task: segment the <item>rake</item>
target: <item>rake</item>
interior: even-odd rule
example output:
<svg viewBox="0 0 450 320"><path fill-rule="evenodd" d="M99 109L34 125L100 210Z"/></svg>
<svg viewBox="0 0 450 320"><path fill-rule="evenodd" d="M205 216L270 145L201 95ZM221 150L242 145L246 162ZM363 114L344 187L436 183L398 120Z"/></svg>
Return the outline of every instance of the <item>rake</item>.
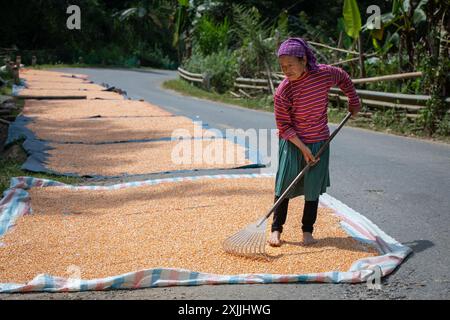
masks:
<svg viewBox="0 0 450 320"><path fill-rule="evenodd" d="M288 193L306 173L312 165L308 163L305 167L297 176L265 215L259 219L254 223L250 224L244 229L234 234L223 241L223 249L229 253L242 256L255 257L268 257L265 250L266 246L266 232L267 220L274 211L286 197ZM325 151L331 141L351 116L350 111L330 136L326 142L325 142L314 157L317 158Z"/></svg>

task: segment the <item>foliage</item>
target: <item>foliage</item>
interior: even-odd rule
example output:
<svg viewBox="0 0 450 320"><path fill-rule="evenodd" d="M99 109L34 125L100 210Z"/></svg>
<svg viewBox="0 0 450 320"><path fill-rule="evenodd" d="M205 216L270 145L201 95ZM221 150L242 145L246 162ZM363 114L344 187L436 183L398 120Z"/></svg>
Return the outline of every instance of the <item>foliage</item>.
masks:
<svg viewBox="0 0 450 320"><path fill-rule="evenodd" d="M293 33L299 36L305 37L307 39L320 42L326 42L328 38L326 29L324 27L323 22L319 24L315 24L312 21L312 17L304 11L300 11L298 14L298 17L293 18L290 27L294 30Z"/></svg>
<svg viewBox="0 0 450 320"><path fill-rule="evenodd" d="M193 73L201 73L205 70L203 70L204 62L204 57L201 53L197 48L194 48L192 54L190 58L185 60L182 64L185 69Z"/></svg>
<svg viewBox="0 0 450 320"><path fill-rule="evenodd" d="M369 32L374 47L377 52L383 55L394 45L398 48L399 56L402 57L404 49L407 55L408 65L404 67L402 59L399 62L399 69L412 70L415 65L415 57L414 42L420 38L419 32L422 25L427 19L424 9L428 2L428 0L413 1L409 0L393 0L391 11L381 15L380 23L381 29L375 29L373 25L367 24L363 26L362 30ZM385 40L384 45L380 45L379 41L383 41L383 37ZM388 30L386 38L384 35L386 30Z"/></svg>
<svg viewBox="0 0 450 320"><path fill-rule="evenodd" d="M449 123L448 125L449 116L448 118L449 104L444 102L445 96L443 90L445 90L444 85L449 82L450 64L450 58L444 55L440 55L436 58L432 57L424 57L424 70L425 78L424 82L429 90L431 97L431 99L427 101L427 109L422 110L419 124L431 135L444 132L448 134Z"/></svg>
<svg viewBox="0 0 450 320"><path fill-rule="evenodd" d="M278 46L284 38L288 35L286 18L281 15L276 27L268 26L266 20L263 20L258 10L254 7L248 9L240 5L234 5L233 9L235 24L233 30L239 44L237 51L239 57L240 75L246 77L254 77L261 72L271 72L278 69L278 62L275 54Z"/></svg>
<svg viewBox="0 0 450 320"><path fill-rule="evenodd" d="M157 46L164 52L162 59L166 56L172 61L176 61L176 53L172 48L171 42L172 32L172 22L173 0L155 1L117 1L93 0L65 1L41 0L39 1L12 1L0 9L0 20L2 24L2 31L0 35L0 48L10 48L15 46L18 48L12 55L21 55L24 64L31 64L31 56L36 56L39 64L56 63L78 63L82 57L84 62L90 61L98 63L111 61L115 65L134 65L140 58L136 51L140 48L145 47L145 53ZM70 3L80 6L81 12L81 30L70 30L66 28L66 10ZM139 7L146 8L145 15L143 10L138 11ZM163 60L157 63L161 65L167 64Z"/></svg>
<svg viewBox="0 0 450 320"><path fill-rule="evenodd" d="M237 75L237 68L238 68L236 56L235 54L226 49L212 54L206 57L204 61L204 69L210 78L210 82L212 87L216 89L219 93L223 93L227 91L233 87L234 81Z"/></svg>
<svg viewBox="0 0 450 320"><path fill-rule="evenodd" d="M174 61L170 59L168 55L164 53L164 52L158 44L154 44L153 48L148 48L144 47L138 54L140 60L140 64L146 66L165 69L176 69L177 65Z"/></svg>
<svg viewBox="0 0 450 320"><path fill-rule="evenodd" d="M194 34L196 39L195 44L203 55L207 56L218 51L228 48L229 36L229 25L228 18L225 18L223 22L216 24L208 15L203 15L200 19L195 28Z"/></svg>
<svg viewBox="0 0 450 320"><path fill-rule="evenodd" d="M359 9L356 0L344 0L343 14L344 20L344 24L347 35L355 39L357 39L361 30L361 19Z"/></svg>
<svg viewBox="0 0 450 320"><path fill-rule="evenodd" d="M189 0L178 0L178 5L176 9L175 16L175 27L173 35L172 46L177 49L177 55L179 61L183 59L181 52L184 43L183 40L189 37L186 35L188 31L189 18L190 4Z"/></svg>
<svg viewBox="0 0 450 320"><path fill-rule="evenodd" d="M216 91L220 93L224 93L233 87L234 81L237 75L238 69L238 61L235 53L227 49L218 51L206 56L203 56L199 49L196 49L190 59L185 62L184 67L188 70L195 73L205 73L209 78L211 87Z"/></svg>

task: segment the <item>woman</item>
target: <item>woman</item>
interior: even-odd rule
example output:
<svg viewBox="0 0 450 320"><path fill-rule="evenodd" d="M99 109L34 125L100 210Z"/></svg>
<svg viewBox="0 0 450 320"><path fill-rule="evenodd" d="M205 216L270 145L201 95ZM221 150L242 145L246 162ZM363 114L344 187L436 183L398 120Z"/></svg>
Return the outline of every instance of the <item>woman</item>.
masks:
<svg viewBox="0 0 450 320"><path fill-rule="evenodd" d="M299 196L304 194L305 202L302 221L303 243L309 245L316 242L313 236L314 224L316 220L320 194L326 192L326 188L330 186L329 169L329 147L322 155L320 159L313 157L329 137L329 133L327 117L328 92L331 87L338 86L348 98L350 111L354 118L360 109L360 103L353 84L348 74L343 69L323 64L317 64L315 56L305 40L298 38L289 38L280 45L278 52L278 59L285 78L277 88L274 98L274 110L279 136L279 165L276 177L275 190L275 202L305 166L310 162L312 167L290 192L277 208L274 213L269 244L273 246L281 246L281 235L287 214L289 199Z"/></svg>

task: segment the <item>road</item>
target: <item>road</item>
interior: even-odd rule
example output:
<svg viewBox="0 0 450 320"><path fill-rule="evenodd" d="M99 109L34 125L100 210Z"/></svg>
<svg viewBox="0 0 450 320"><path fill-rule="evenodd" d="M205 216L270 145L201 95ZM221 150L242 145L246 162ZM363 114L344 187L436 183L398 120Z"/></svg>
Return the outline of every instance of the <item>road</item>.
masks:
<svg viewBox="0 0 450 320"><path fill-rule="evenodd" d="M412 248L414 252L395 272L383 279L381 290L369 290L365 284L283 284L261 285L232 285L156 288L128 291L122 291L13 295L2 297L13 299L172 299L450 299L449 255L450 249L449 229L450 220L450 145L374 132L362 129L344 127L331 145L331 187L327 193L364 215L395 239ZM144 99L175 114L188 116L192 118L198 117L214 128L275 129L274 114L184 96L162 88L162 82L176 77L176 72L159 70L139 71L104 69L63 69L67 71L87 74L95 83L107 83L127 91L129 98Z"/></svg>

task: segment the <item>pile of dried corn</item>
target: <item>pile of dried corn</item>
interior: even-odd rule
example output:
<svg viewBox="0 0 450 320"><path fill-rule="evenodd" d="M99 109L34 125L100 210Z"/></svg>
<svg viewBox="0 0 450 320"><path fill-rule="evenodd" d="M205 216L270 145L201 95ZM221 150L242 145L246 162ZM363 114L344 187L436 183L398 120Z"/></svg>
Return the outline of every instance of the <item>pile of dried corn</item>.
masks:
<svg viewBox="0 0 450 320"><path fill-rule="evenodd" d="M101 91L101 90L96 91L92 90L88 91L74 90L66 89L68 90L54 89L23 89L18 96L23 98L24 96L36 98L45 97L81 97L86 96L86 99L93 99L116 100L123 100L124 98L123 96L114 92Z"/></svg>
<svg viewBox="0 0 450 320"><path fill-rule="evenodd" d="M200 140L187 140L176 141L162 141L130 143L91 145L81 144L61 144L53 143L49 145L53 150L48 150L49 157L47 161L47 167L57 172L66 173L76 173L80 175L96 175L113 176L125 174L142 174L165 171L218 168L231 168L252 164L249 160L245 158L245 149L241 146L224 139ZM73 155L81 155L76 157Z"/></svg>
<svg viewBox="0 0 450 320"><path fill-rule="evenodd" d="M147 102L128 100L65 100L27 100L24 105L23 114L29 117L36 117L44 119L62 120L71 119L79 119L99 116L103 118L116 117L158 117L171 116L172 114L158 107Z"/></svg>
<svg viewBox="0 0 450 320"><path fill-rule="evenodd" d="M108 191L78 191L54 187L32 188L30 194L33 214L21 217L16 223L16 227L0 239L5 245L0 248L0 282L25 282L42 273L66 277L71 276L71 266L78 266L84 279L100 278L143 269L160 267L189 269L195 271L219 274L271 273L276 274L299 274L329 271L347 271L353 262L359 259L379 255L375 249L362 244L347 235L341 228L331 209L319 208L315 234L319 242L313 246L305 247L300 242L301 237L300 224L303 198L295 198L290 206L288 220L283 233L284 244L279 248L266 248L271 257L268 261L251 259L234 256L222 252L221 241L258 217L273 203L273 178L250 179L249 178L190 181L182 183L166 183L157 185Z"/></svg>
<svg viewBox="0 0 450 320"><path fill-rule="evenodd" d="M167 141L135 143L140 140L168 138L192 137L197 138L214 136L213 132L205 129L188 118L173 115L156 106L140 101L116 100L27 100L24 109L24 115L34 119L26 125L39 139L53 142L50 146L54 149L47 152L46 166L55 172L85 175L99 175L112 176L126 174L142 174L165 171L218 168L232 168L252 164L245 157L245 148L221 138L215 141L193 141L173 142ZM28 70L21 74L32 83L32 88L23 90L20 94L57 95L86 95L90 98L117 94L113 92L107 92L95 90L71 90L83 86L89 86L82 74L73 79L62 73ZM52 88L54 79L64 80ZM64 143L81 143L84 145L68 145ZM123 142L123 144L111 144L114 142ZM101 143L101 145L87 145Z"/></svg>
<svg viewBox="0 0 450 320"><path fill-rule="evenodd" d="M36 136L40 139L61 142L71 142L92 143L125 141L147 139L156 139L160 138L171 137L174 130L182 130L178 136L183 136L198 137L211 135L207 131L196 125L189 118L181 117L165 117L109 118L75 119L53 120L55 119L37 119L26 126L34 132Z"/></svg>
<svg viewBox="0 0 450 320"><path fill-rule="evenodd" d="M123 100L123 96L114 92L110 92L102 91L106 88L93 84L89 84L86 80L88 78L84 75L73 75L73 77L67 74L55 72L36 70L25 70L27 69L21 71L21 77L27 82L28 88L21 90L19 96L38 97L51 97L55 96L60 97L74 97L85 96L89 99L100 99Z"/></svg>

